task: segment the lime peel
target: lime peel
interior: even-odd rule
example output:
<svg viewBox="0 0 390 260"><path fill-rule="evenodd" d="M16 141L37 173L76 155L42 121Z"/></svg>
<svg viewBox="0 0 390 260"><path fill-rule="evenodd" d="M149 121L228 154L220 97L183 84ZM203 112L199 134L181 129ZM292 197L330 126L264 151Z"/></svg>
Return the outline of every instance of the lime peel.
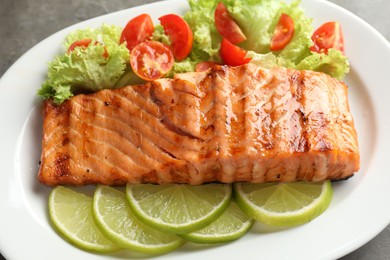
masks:
<svg viewBox="0 0 390 260"><path fill-rule="evenodd" d="M237 183L234 186L234 193L238 204L245 213L264 224L276 226L294 226L306 223L317 217L325 211L331 203L333 195L333 191L330 180L322 183L282 183L266 184L259 184ZM308 194L307 198L311 198L311 201L303 205L301 200L295 198L293 193L289 193L289 198L290 202L294 200L298 202L294 205L289 205L283 198L281 189L289 189L295 185L301 185L297 192L305 194L305 184L308 188L306 191ZM259 193L264 186L268 189L274 189L273 193L268 192L268 198L264 202L264 198L261 200L252 195L257 192ZM276 210L272 208L272 204L277 205L278 209ZM296 208L298 203L302 204L302 208ZM280 209L280 204L285 206L284 210ZM318 188L318 194L312 193ZM250 189L248 185L251 185Z"/></svg>
<svg viewBox="0 0 390 260"><path fill-rule="evenodd" d="M64 238L77 247L84 250L105 253L117 251L121 249L120 247L113 243L102 234L94 221L92 214L92 198L82 193L79 193L63 186L58 186L51 191L48 204L49 210L50 218L55 228Z"/></svg>
<svg viewBox="0 0 390 260"><path fill-rule="evenodd" d="M148 254L162 254L167 253L176 249L185 243L185 240L178 236L161 232L146 225L137 219L128 206L126 200L124 193L114 188L107 186L99 185L95 192L93 203L93 212L97 224L105 235L117 244L127 249L137 252Z"/></svg>
<svg viewBox="0 0 390 260"><path fill-rule="evenodd" d="M225 184L205 184L197 186L178 184L159 185L147 184L128 184L126 188L126 194L130 207L136 216L142 221L155 228L165 232L177 234L185 234L205 227L219 217L229 205L232 193L231 185Z"/></svg>
<svg viewBox="0 0 390 260"><path fill-rule="evenodd" d="M183 238L194 243L206 244L223 243L232 241L240 238L247 233L247 232L252 226L254 222L251 218L246 215L237 205L234 201L231 201L230 205L220 217L210 224L202 229L186 234L182 235Z"/></svg>

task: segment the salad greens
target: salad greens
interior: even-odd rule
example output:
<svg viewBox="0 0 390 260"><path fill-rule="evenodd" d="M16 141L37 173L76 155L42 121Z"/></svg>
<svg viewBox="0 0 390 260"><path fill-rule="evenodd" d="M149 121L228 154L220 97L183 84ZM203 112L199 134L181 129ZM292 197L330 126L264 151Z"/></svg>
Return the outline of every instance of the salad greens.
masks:
<svg viewBox="0 0 390 260"><path fill-rule="evenodd" d="M299 5L301 1L297 0L287 3L279 1L267 0L222 0L232 17L238 24L248 39L239 45L239 46L248 51L247 56L252 58L251 62L264 67L270 68L276 66L280 66L297 69L301 69L314 70L324 72L338 79L342 79L349 70L349 64L347 59L339 50L331 50L326 54L322 54L311 52L310 48L313 44L311 37L313 30L312 23L312 19L305 16L303 9ZM208 60L220 62L219 49L222 38L218 33L214 24L214 9L221 0L188 0L191 8L191 10L184 15L184 19L188 22L192 29L194 34L194 43L192 52L190 56L191 60L198 62ZM283 50L275 52L271 52L269 47L273 33L281 13L286 13L294 19L295 31L294 36L290 42Z"/></svg>
<svg viewBox="0 0 390 260"><path fill-rule="evenodd" d="M222 38L216 28L214 20L214 12L217 5L220 1L224 3L233 19L237 22L248 39L238 45L248 51L246 56L252 58L251 62L264 67L269 68L280 66L302 70L312 70L324 72L338 79L342 79L349 70L349 64L347 58L338 50L330 49L327 54L313 52L309 50L313 44L311 37L313 32L312 19L305 16L303 9L299 5L301 0L294 0L289 3L270 0L187 0L191 8L183 17L192 29L194 38L192 50L189 56L183 60L175 62L173 69L166 76L171 77L176 73L194 71L197 63L204 61L212 61L221 63L219 51ZM37 93L45 99L53 98L55 103L59 104L75 94L82 92L94 92L106 88L117 88L132 84L137 84L143 81L131 70L129 63L130 54L124 43L120 45L121 27L104 25L95 29L88 28L71 33L65 38L64 46L67 50L74 41L85 39L92 39L94 43L85 48L76 48L57 57L49 64L48 77ZM285 48L280 51L270 52L270 42L279 17L282 13L286 13L293 18L295 32L293 38ZM161 25L156 25L152 39L170 45L170 40Z"/></svg>
<svg viewBox="0 0 390 260"><path fill-rule="evenodd" d="M64 47L67 49L74 41L88 38L97 41L97 44L91 44L84 48L75 48L72 52L61 55L57 57L49 64L48 77L38 92L38 94L44 98L53 98L55 103L59 104L70 97L75 93L82 92L94 92L106 88L113 88L125 86L129 83L120 79L125 75L128 77L125 72L129 70L128 63L130 56L128 50L124 44L119 45L119 39L121 34L122 28L115 26L102 25L101 27L94 29L89 28L82 30L78 30L68 35L65 40ZM106 50L109 54L107 58L103 56Z"/></svg>
<svg viewBox="0 0 390 260"><path fill-rule="evenodd" d="M333 49L329 49L327 54L321 53L313 53L302 60L297 64L296 68L300 70L309 70L320 71L328 74L338 79L342 79L345 75L345 74L349 72L349 64L347 58L340 51Z"/></svg>

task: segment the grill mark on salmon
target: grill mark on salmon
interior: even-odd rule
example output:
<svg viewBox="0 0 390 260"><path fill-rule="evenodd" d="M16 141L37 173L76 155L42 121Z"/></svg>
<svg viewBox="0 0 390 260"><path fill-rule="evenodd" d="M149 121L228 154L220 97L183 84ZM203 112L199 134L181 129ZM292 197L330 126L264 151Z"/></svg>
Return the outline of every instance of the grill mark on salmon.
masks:
<svg viewBox="0 0 390 260"><path fill-rule="evenodd" d="M78 153L80 157L76 157L77 159L90 158L96 161L100 161L114 168L116 167L123 172L131 172L132 170L141 171L147 171L147 169L140 164L135 161L136 157L131 158L125 155L125 153L120 149L127 148L127 146L119 148L112 145L113 142L108 143L104 141L107 136L106 133L101 134L99 127L98 128L95 124L93 133L87 138L78 131L86 126L87 128L91 128L93 126L88 125L84 122L80 122L79 120L73 124L74 128L71 129L72 145L73 150L77 156ZM121 159L125 160L125 163L118 165L117 162ZM118 136L113 135L109 138L114 138L115 142Z"/></svg>
<svg viewBox="0 0 390 260"><path fill-rule="evenodd" d="M162 79L144 84L112 90L105 90L92 94L75 96L57 107L50 100L44 101L42 151L38 180L47 185L69 184L74 185L96 184L121 185L128 183L181 183L198 184L210 182L266 182L315 181L343 179L353 175L359 168L359 154L356 132L347 99L347 85L321 73L308 71L298 71L281 68L265 69L249 64L232 68L217 66L208 72L178 74L172 79Z"/></svg>
<svg viewBox="0 0 390 260"><path fill-rule="evenodd" d="M161 152L157 156L153 156L153 153L156 153L156 150L152 148L155 147L153 142L148 139L143 137L137 130L132 128L129 124L126 124L122 121L118 120L114 118L108 117L101 114L96 114L95 122L96 128L106 129L108 135L118 135L126 140L129 144L134 146L138 150L131 150L127 152L138 152L138 156L143 156L151 158L159 163L164 163L168 160L165 157L166 154ZM81 106L81 105L75 102L76 105ZM88 111L85 112L88 113ZM147 158L144 159L147 160Z"/></svg>
<svg viewBox="0 0 390 260"><path fill-rule="evenodd" d="M125 171L130 171L134 168L138 168L137 170L148 169L141 166L151 164L152 165L157 166L155 161L152 158L145 156L145 153L139 152L136 145L132 142L124 137L121 133L117 131L117 132L101 127L96 124L93 126L87 123L85 124L89 127L94 127L93 135L88 138L91 148L96 148L97 152L102 155L101 156L105 161L108 157L112 157L113 163L115 164L116 158L121 157L125 160L127 160L126 167ZM110 141L117 142L121 142L125 146L117 147L112 145ZM127 153L137 153L138 156L131 157L127 156ZM83 140L84 138L78 132L74 131L79 139ZM87 154L94 154L89 151L86 151Z"/></svg>
<svg viewBox="0 0 390 260"><path fill-rule="evenodd" d="M129 98L120 97L119 95L115 94L122 101L120 102L128 105L131 111L130 115L126 110L121 109L110 115L120 121L126 121L126 117L129 124L140 133L145 130L144 127L149 127L154 134L152 135L147 135L143 134L143 136L148 137L154 138L153 142L156 144L160 141L161 143L166 141L170 143L169 148L167 149L170 153L174 154L178 143L188 150L188 152L193 151L198 151L199 145L195 142L191 142L188 137L174 133L168 129L161 120L163 116L159 113L153 114L148 113L147 111L141 108L137 101L136 97L133 97L134 102Z"/></svg>

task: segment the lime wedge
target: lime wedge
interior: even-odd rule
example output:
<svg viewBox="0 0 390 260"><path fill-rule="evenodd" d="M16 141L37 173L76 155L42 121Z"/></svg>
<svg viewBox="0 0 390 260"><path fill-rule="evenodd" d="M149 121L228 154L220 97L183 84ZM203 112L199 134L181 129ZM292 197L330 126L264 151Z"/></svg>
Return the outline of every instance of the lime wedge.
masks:
<svg viewBox="0 0 390 260"><path fill-rule="evenodd" d="M48 204L51 221L57 230L74 245L82 249L98 252L112 252L120 249L118 246L114 244L104 236L96 225L93 218L92 211L92 198L82 193L79 193L62 186L58 186L51 191Z"/></svg>
<svg viewBox="0 0 390 260"><path fill-rule="evenodd" d="M237 202L243 211L253 218L268 225L283 226L293 226L303 224L308 222L320 215L329 205L333 196L332 186L330 181L318 183L308 183L304 182L288 183L267 183L263 184L237 183L233 186Z"/></svg>
<svg viewBox="0 0 390 260"><path fill-rule="evenodd" d="M182 235L182 237L189 241L196 243L207 244L220 243L229 242L237 239L243 236L251 227L254 221L244 213L237 205L234 201L231 201L230 205L220 217L210 224L204 228L190 233Z"/></svg>
<svg viewBox="0 0 390 260"><path fill-rule="evenodd" d="M160 230L177 234L185 234L205 227L219 217L229 205L232 192L231 185L223 184L207 184L196 186L180 184L155 185L149 184L128 184L126 190L128 201L135 215L141 219L145 223Z"/></svg>
<svg viewBox="0 0 390 260"><path fill-rule="evenodd" d="M124 248L137 252L149 254L161 254L169 252L181 246L185 241L178 236L162 232L149 227L136 218L128 206L124 192L118 190L107 186L99 185L95 192L93 202L93 212L97 224L105 235L117 244Z"/></svg>

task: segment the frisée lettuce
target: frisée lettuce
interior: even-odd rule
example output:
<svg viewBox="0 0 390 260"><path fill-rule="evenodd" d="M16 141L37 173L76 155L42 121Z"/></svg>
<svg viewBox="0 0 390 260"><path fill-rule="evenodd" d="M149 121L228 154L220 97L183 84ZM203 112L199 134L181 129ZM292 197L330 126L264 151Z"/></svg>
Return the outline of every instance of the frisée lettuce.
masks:
<svg viewBox="0 0 390 260"><path fill-rule="evenodd" d="M222 0L232 17L240 27L247 39L238 46L248 51L247 56L252 58L252 62L264 67L280 66L297 69L309 69L324 72L338 79L342 79L349 70L349 64L347 58L339 50L332 50L325 54L315 53L309 50L313 44L311 37L313 30L312 23L312 19L305 16L304 10L300 6L300 1L296 0L289 3L271 0ZM189 55L192 61L211 61L220 62L219 50L222 39L218 33L214 21L214 9L221 0L188 0L191 10L186 13L184 17L191 27L194 34L193 52ZM272 52L270 49L270 44L273 33L279 18L282 13L288 14L294 21L295 32L294 36L287 46L280 51Z"/></svg>
<svg viewBox="0 0 390 260"><path fill-rule="evenodd" d="M93 39L98 44L90 44L85 48L75 48L73 51L65 53L56 57L49 65L47 80L43 84L37 93L44 98L53 98L54 102L59 104L76 93L85 92L95 92L102 89L109 88L115 88L127 85L134 77L127 75L128 67L129 54L128 50L124 44L118 44L122 29L117 26L102 25L101 27L94 29L89 28L82 30L78 30L69 34L66 38L63 46L67 49L73 42L83 39ZM105 58L106 51L109 54ZM123 75L125 79L130 80L122 80Z"/></svg>

